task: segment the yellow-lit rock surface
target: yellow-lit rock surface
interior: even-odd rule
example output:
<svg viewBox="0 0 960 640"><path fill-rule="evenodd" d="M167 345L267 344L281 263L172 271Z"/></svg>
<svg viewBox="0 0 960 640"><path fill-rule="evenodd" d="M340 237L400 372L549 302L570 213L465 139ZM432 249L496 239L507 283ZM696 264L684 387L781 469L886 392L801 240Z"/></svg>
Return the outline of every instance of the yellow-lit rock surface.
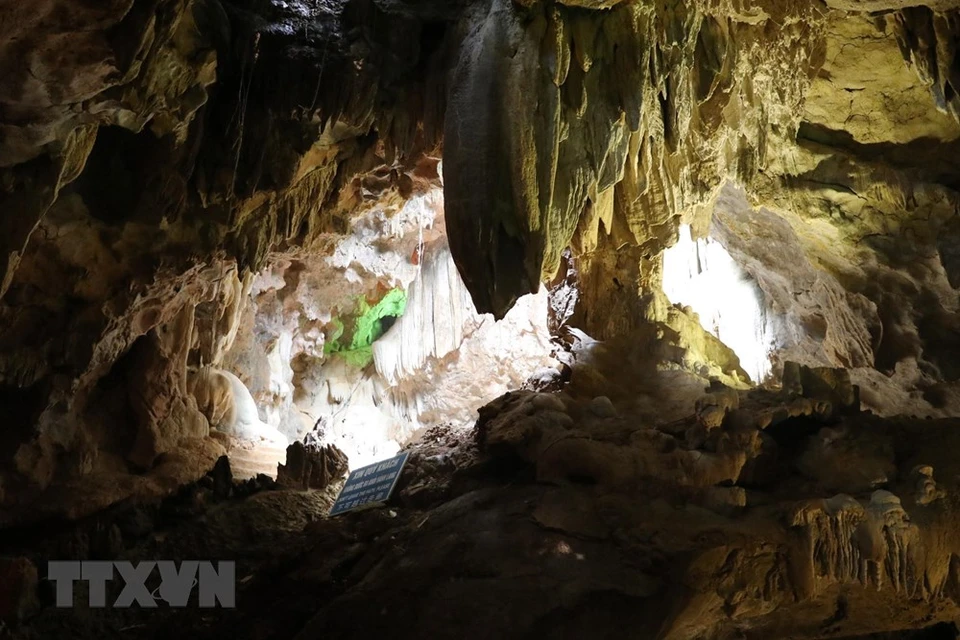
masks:
<svg viewBox="0 0 960 640"><path fill-rule="evenodd" d="M0 2L0 490L1 566L18 579L0 608L15 612L22 637L173 636L196 626L198 637L408 637L865 638L874 633L938 633L960 620L956 420L960 415L960 8L954 0L558 0L112 0ZM173 610L145 622L142 610L81 619L34 604L31 568L49 559L116 558L238 557L241 593L259 604L205 617ZM342 473L403 451L412 454L391 502L383 509L327 519Z"/></svg>

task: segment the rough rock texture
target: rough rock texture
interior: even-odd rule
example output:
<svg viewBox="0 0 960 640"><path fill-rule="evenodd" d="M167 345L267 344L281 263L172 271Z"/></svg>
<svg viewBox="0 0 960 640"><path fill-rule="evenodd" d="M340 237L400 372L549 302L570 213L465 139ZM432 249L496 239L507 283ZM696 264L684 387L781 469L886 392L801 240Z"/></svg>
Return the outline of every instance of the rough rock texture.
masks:
<svg viewBox="0 0 960 640"><path fill-rule="evenodd" d="M814 281L831 271L838 283L818 306L837 307L831 300L860 300L825 339L821 334L833 311L804 310L781 330L810 342L803 351L824 353L815 364L860 367L878 409L950 414L954 367L935 353L949 347L956 316L952 218L956 210L956 14L945 6L843 6L827 12L806 3L759 2L745 9L715 3L608 3L572 6L537 3L280 2L141 0L73 10L52 2L28 8L5 7L2 162L5 219L0 358L4 397L18 409L7 436L4 487L43 486L108 465L146 469L185 438L203 437L209 423L185 387L188 367L222 366L240 325L253 271L299 251L333 252L329 232L344 233L373 200L399 207L442 173L451 251L478 310L502 316L517 298L550 277L570 244L582 279L577 325L601 339L627 334L649 321L665 324L692 345L710 342L659 294L660 250L674 242L683 219L699 234L709 230L704 207L725 179L738 181L752 204L766 204L795 223L816 220L815 246L800 244ZM890 385L871 370L894 374Z"/></svg>
<svg viewBox="0 0 960 640"><path fill-rule="evenodd" d="M230 437L266 437L275 452L310 430L374 459L394 454L411 434L430 426L388 510L325 521L332 492L283 492L225 506L180 539L189 555L240 552L247 509L292 547L271 556L272 539L257 538L250 554L277 560L248 591L259 606L195 620L200 634L360 637L399 630L411 637L638 637L693 638L843 637L918 629L960 619L954 450L960 403L960 163L960 9L953 0L692 1L116 0L0 2L0 398L0 527L25 526L9 557L45 560L33 533L58 522L99 517L114 504L154 502L201 476L224 454L250 450ZM371 366L353 369L327 349L362 311L399 286L411 307L370 349ZM89 625L164 637L186 629L175 613L151 624L109 616L79 623L68 612L27 622L26 637L59 637ZM175 550L123 532L152 529L131 515L61 553L116 558L128 540L142 557ZM182 509L196 516L208 494L236 495L221 463L211 488L185 490ZM467 424L485 400L472 449L434 431L445 423ZM342 466L333 472L288 464L298 487L331 481ZM251 452L248 490L270 487ZM27 565L8 565L0 573L30 584Z"/></svg>
<svg viewBox="0 0 960 640"><path fill-rule="evenodd" d="M324 489L345 477L348 470L348 461L346 455L334 446L330 445L325 446L295 442L287 447L285 464L279 465L277 473L277 484L303 489Z"/></svg>
<svg viewBox="0 0 960 640"><path fill-rule="evenodd" d="M478 314L451 257L445 234L442 193L430 183L438 177L428 172L422 192L418 186L409 200L375 197L354 220L349 235L330 237L328 251L312 252L302 249L272 255L267 269L252 279L249 304L242 310L235 338L222 363L244 383L267 424L294 440L316 430L324 443L335 445L348 455L352 469L394 455L413 436L436 425L472 426L478 408L493 397L522 385L534 372L556 366L546 322L546 293L526 297L499 323L490 316ZM401 317L388 316L378 322L383 334L370 344L352 349L364 308L370 309L400 291L405 305Z"/></svg>
<svg viewBox="0 0 960 640"><path fill-rule="evenodd" d="M468 18L452 89L445 132L445 179L451 236L462 239L453 252L481 310L502 313L514 299L554 273L561 253L578 231L584 246L594 246L599 222L617 241L663 248L677 229L670 219L698 201L724 176L751 181L777 143L788 143L809 81L822 63L817 14L806 4L767 3L750 14L728 15L692 6L636 3L621 4L608 12L588 14L545 4L534 4L526 13L513 10L508 2L496 2ZM470 197L478 191L491 193L490 203ZM465 170L479 156L483 169ZM775 80L781 67L790 67L790 75Z"/></svg>
<svg viewBox="0 0 960 640"><path fill-rule="evenodd" d="M119 509L74 532L47 532L33 539L31 556L39 562L72 544L82 556L108 543L131 559L177 555L237 558L238 605L237 609L117 609L80 613L51 607L18 628L17 637L83 637L93 629L124 629L128 637L166 638L188 625L196 637L365 637L389 631L402 638L625 637L664 638L870 637L871 632L907 636L908 629L947 627L960 614L954 521L957 474L952 472L957 421L889 420L858 412L854 388L843 370L806 368L788 363L786 389L740 391L673 369L633 381L629 394L617 398L591 397L575 384L559 394L517 392L485 406L474 439L437 430L414 449L395 496L384 509L324 519L332 495L326 492L266 491L243 500L217 497L215 480L198 485L153 511ZM584 365L611 385L623 372ZM664 385L677 390L668 409L656 402Z"/></svg>
<svg viewBox="0 0 960 640"><path fill-rule="evenodd" d="M371 3L261 3L178 0L133 0L89 8L54 2L3 6L1 154L4 220L0 296L0 391L5 405L15 408L12 427L4 430L0 486L7 499L100 474L142 474L192 438L206 437L209 422L188 389L188 368L221 367L238 330L254 267L259 268L277 245L293 241L304 245L330 231L345 231L356 204L352 194L388 192L408 197L424 153L437 145L437 134L420 126L437 93L425 88L433 80L408 76L435 55L443 29L425 29L422 18L397 16L390 29L367 30L367 19L382 12ZM401 110L374 111L373 104L408 105L418 116L409 122ZM363 64L394 47L401 53L390 65ZM338 206L340 186L357 182ZM391 41L398 28L412 37Z"/></svg>

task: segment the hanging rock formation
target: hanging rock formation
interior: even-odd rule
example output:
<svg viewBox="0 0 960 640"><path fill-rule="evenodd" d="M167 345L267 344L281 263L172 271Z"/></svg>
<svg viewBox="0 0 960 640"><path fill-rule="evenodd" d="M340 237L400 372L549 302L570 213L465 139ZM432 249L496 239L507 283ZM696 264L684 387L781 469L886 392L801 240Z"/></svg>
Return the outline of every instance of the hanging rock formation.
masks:
<svg viewBox="0 0 960 640"><path fill-rule="evenodd" d="M66 629L142 633L248 633L266 614L290 636L363 637L399 630L411 637L623 637L694 638L847 637L906 632L960 620L960 550L955 542L960 364L960 6L953 0L420 0L0 0L0 408L0 527L23 527L0 546L0 577L10 576L0 611L26 625L26 637L61 637ZM35 615L34 574L51 552L82 557L244 557L257 610L238 608L208 623L165 612L153 622ZM388 510L325 519L344 470L408 447L411 463ZM240 485L209 468L253 439L278 456L293 441L277 492L268 477ZM400 289L409 303L401 318L379 317L358 366L332 347L359 315ZM687 251L681 276L714 284L676 300L674 248ZM235 547L249 521L283 537L246 550ZM153 530L173 511L186 521L169 543ZM728 339L729 319L746 308L747 340ZM62 543L59 525L79 533Z"/></svg>

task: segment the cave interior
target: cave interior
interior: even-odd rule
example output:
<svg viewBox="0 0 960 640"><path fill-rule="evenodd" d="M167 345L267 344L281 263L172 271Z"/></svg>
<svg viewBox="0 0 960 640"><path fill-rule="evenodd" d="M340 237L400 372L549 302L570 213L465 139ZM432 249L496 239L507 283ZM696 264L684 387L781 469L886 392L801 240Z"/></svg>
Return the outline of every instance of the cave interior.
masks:
<svg viewBox="0 0 960 640"><path fill-rule="evenodd" d="M958 638L960 634L960 333L960 0L0 0L0 442L0 638L367 638L704 640ZM351 473L405 453L388 499L330 515ZM204 567L178 604L164 565L230 564L230 602L204 596ZM78 563L74 578L58 579L51 563Z"/></svg>

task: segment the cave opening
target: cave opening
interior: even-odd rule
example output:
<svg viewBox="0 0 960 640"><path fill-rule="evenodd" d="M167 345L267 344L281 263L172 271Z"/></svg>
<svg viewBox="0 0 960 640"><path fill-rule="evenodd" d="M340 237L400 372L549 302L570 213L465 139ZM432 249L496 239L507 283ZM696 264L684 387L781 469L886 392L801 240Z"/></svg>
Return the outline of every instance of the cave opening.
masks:
<svg viewBox="0 0 960 640"><path fill-rule="evenodd" d="M663 252L663 289L670 302L691 307L698 317L701 326L734 351L753 382L760 384L771 381L772 375L771 356L776 352L776 342L770 331L763 294L754 280L734 259L722 244L711 236L693 239L690 225L680 225L678 242Z"/></svg>

